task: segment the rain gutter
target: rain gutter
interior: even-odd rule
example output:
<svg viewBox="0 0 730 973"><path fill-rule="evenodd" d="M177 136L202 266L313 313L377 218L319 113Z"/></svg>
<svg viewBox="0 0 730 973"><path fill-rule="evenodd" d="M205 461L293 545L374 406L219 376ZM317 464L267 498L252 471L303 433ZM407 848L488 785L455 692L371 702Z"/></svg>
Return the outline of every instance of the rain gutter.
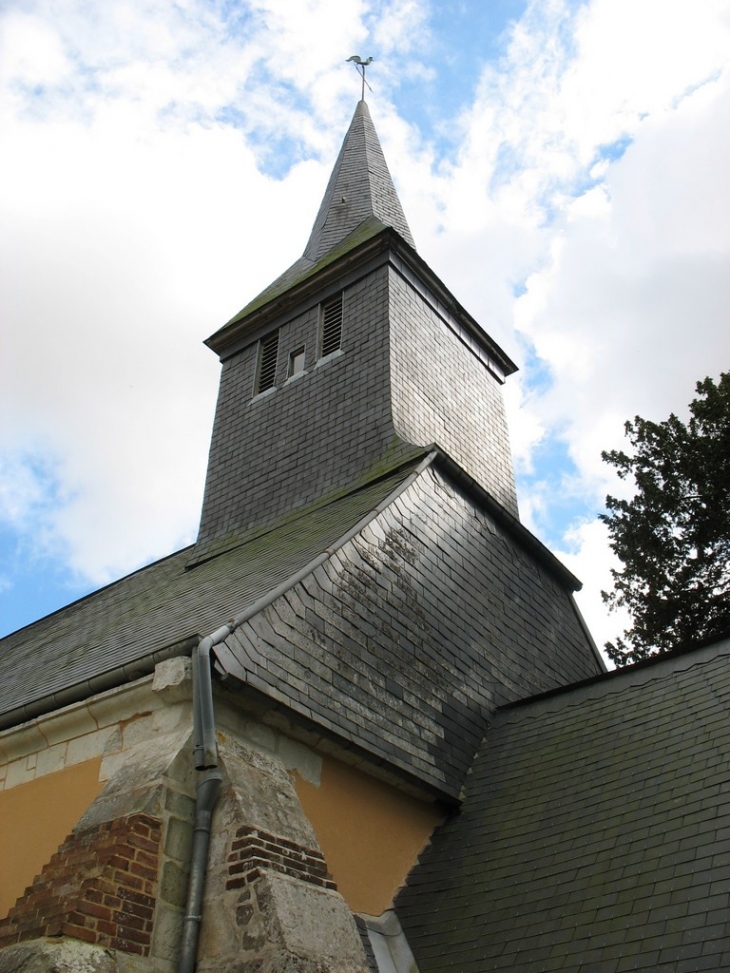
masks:
<svg viewBox="0 0 730 973"><path fill-rule="evenodd" d="M45 695L15 708L0 715L0 730L8 729L88 698L153 673L157 664L168 659L183 656L190 656L199 640L199 636L192 636L88 679L84 679L65 688Z"/></svg>

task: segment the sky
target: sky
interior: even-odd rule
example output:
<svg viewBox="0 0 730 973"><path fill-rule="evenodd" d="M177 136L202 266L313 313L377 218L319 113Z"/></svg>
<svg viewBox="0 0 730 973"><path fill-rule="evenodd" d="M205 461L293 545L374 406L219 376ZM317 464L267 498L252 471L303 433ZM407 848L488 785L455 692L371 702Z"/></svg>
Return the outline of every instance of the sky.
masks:
<svg viewBox="0 0 730 973"><path fill-rule="evenodd" d="M361 88L349 55L372 56L366 98L420 255L521 369L505 386L522 521L585 583L577 602L599 646L623 631L628 619L606 613L601 600L614 561L600 520L606 495L627 491L599 454L624 445L623 422L637 414L660 422L672 412L685 417L698 380L728 370L730 353L730 0L169 0L5 0L0 15L0 635L8 633L141 566L195 541L220 365L203 342L301 254Z"/></svg>

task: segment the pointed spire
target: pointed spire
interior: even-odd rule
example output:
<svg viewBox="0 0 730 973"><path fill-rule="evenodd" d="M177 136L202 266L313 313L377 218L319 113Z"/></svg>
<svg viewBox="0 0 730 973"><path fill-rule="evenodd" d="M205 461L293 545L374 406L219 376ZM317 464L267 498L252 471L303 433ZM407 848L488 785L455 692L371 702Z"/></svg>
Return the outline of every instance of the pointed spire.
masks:
<svg viewBox="0 0 730 973"><path fill-rule="evenodd" d="M365 220L373 216L394 229L415 249L414 242L394 186L366 102L361 100L358 104L333 171L304 254L305 258L315 262L319 260Z"/></svg>
<svg viewBox="0 0 730 973"><path fill-rule="evenodd" d="M228 331L229 327L244 320L248 315L284 292L313 271L319 263L358 228L369 236L379 233L386 226L394 229L415 250L415 244L394 186L366 104L362 99L358 104L331 176L305 251L299 259L207 341L215 349L217 336ZM356 245L351 237L350 244Z"/></svg>

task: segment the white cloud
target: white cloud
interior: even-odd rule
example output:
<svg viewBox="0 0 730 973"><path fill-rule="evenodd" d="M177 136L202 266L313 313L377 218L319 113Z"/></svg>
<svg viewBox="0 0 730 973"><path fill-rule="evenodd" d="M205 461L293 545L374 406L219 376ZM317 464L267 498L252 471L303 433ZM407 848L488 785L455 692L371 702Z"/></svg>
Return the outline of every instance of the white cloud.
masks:
<svg viewBox="0 0 730 973"><path fill-rule="evenodd" d="M67 56L62 42L55 29L38 18L11 10L3 20L0 32L0 82L17 86L34 86L60 83L72 72L72 66Z"/></svg>
<svg viewBox="0 0 730 973"><path fill-rule="evenodd" d="M601 213L569 210L549 266L528 281L528 291L517 304L517 325L533 339L538 353L549 365L556 380L551 390L538 401L541 414L566 424L574 455L586 473L598 462L598 449L614 446L623 419L638 413L660 419L683 408L692 396L695 382L707 374L716 375L728 360L730 340L726 326L730 310L730 285L726 271L730 250L730 194L723 174L730 163L730 150L722 134L730 120L730 89L724 76L656 119L646 122L621 160L611 166L605 183L611 204Z"/></svg>
<svg viewBox="0 0 730 973"><path fill-rule="evenodd" d="M607 527L597 520L578 522L566 536L564 549L555 552L567 567L581 578L584 587L575 596L576 603L598 647L609 665L604 649L606 642L613 641L629 627L630 619L627 612L621 610L608 614L602 601L601 592L611 590L612 584L610 572L611 568L620 568L620 563L613 555L608 545Z"/></svg>
<svg viewBox="0 0 730 973"><path fill-rule="evenodd" d="M202 493L207 446L219 366L200 340L214 331L297 256L310 217L303 216L282 244L276 228L265 231L269 211L310 197L321 179L317 165L297 166L283 185L259 173L241 138L232 130L188 129L137 142L122 134L104 139L76 123L49 127L24 122L14 133L14 156L0 163L5 186L26 185L28 199L7 199L4 227L2 281L4 314L15 323L0 390L0 444L13 455L30 450L55 458L72 499L55 512L45 511L46 524L69 543L71 566L98 583L192 539Z"/></svg>
<svg viewBox="0 0 730 973"><path fill-rule="evenodd" d="M529 278L527 292L516 302L515 321L549 368L554 381L548 390L525 399L530 421L564 440L576 465L586 504L600 508L605 493L625 490L600 460L600 450L623 445L623 421L637 413L660 421L672 411L683 413L698 380L727 368L730 357L730 277L730 193L725 175L730 165L730 147L725 136L730 122L730 75L727 64L727 5L710 4L691 25L693 8L669 13L651 45L652 57L643 67L632 36L627 64L617 63L615 88L607 83L601 97L583 101L599 110L592 126L579 124L581 148L575 157L590 160L599 143L628 130L633 138L623 157L602 167L603 184L563 204L547 262ZM578 550L566 558L585 585L586 612L601 643L623 629L620 619L603 620L598 585L609 586L609 556L602 527L578 525L567 540ZM586 71L589 93L599 66L578 30L579 52L565 78L569 90ZM629 17L621 17L621 5L594 4L584 14L593 31L613 17L613 30L629 30ZM648 43L651 19L634 27ZM676 57L686 32L689 57ZM720 73L720 56L726 57L725 69ZM524 413L520 424L531 425Z"/></svg>
<svg viewBox="0 0 730 973"><path fill-rule="evenodd" d="M431 177L432 207L419 207L425 226L423 253L485 327L522 364L532 344L553 382L535 384L533 367L510 380L507 396L517 466L528 476L530 494L520 498L522 516L538 533L564 512L566 472L541 478L539 447L549 439L562 441L576 467L569 477L577 515L562 545L587 591L581 596L603 642L624 627L618 618L606 620L597 585L609 586L610 553L601 525L583 526L586 513L600 510L606 493L623 489L600 458L601 450L623 445L623 421L638 413L658 420L685 409L698 379L725 369L730 355L730 274L730 191L728 187L730 108L730 4L713 0L700 4L598 0L577 6L555 0L532 4L515 29L502 62L486 67L475 101L460 121L462 140L457 160ZM513 291L524 280L527 291L516 300Z"/></svg>

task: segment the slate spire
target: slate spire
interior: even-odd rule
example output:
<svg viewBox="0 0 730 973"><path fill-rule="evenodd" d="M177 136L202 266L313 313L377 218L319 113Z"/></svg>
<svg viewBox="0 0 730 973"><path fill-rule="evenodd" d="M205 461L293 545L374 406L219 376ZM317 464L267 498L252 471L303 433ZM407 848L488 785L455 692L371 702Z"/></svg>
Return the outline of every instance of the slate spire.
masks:
<svg viewBox="0 0 730 973"><path fill-rule="evenodd" d="M357 106L333 170L307 245L302 256L224 326L223 332L231 325L243 321L255 310L286 291L308 274L359 227L372 235L390 226L415 250L415 244L389 171L366 103L362 99ZM207 341L214 348L215 335Z"/></svg>
<svg viewBox="0 0 730 973"><path fill-rule="evenodd" d="M366 103L362 99L357 106L330 179L304 254L305 259L317 262L365 220L373 216L394 229L415 249L415 244L394 186Z"/></svg>

